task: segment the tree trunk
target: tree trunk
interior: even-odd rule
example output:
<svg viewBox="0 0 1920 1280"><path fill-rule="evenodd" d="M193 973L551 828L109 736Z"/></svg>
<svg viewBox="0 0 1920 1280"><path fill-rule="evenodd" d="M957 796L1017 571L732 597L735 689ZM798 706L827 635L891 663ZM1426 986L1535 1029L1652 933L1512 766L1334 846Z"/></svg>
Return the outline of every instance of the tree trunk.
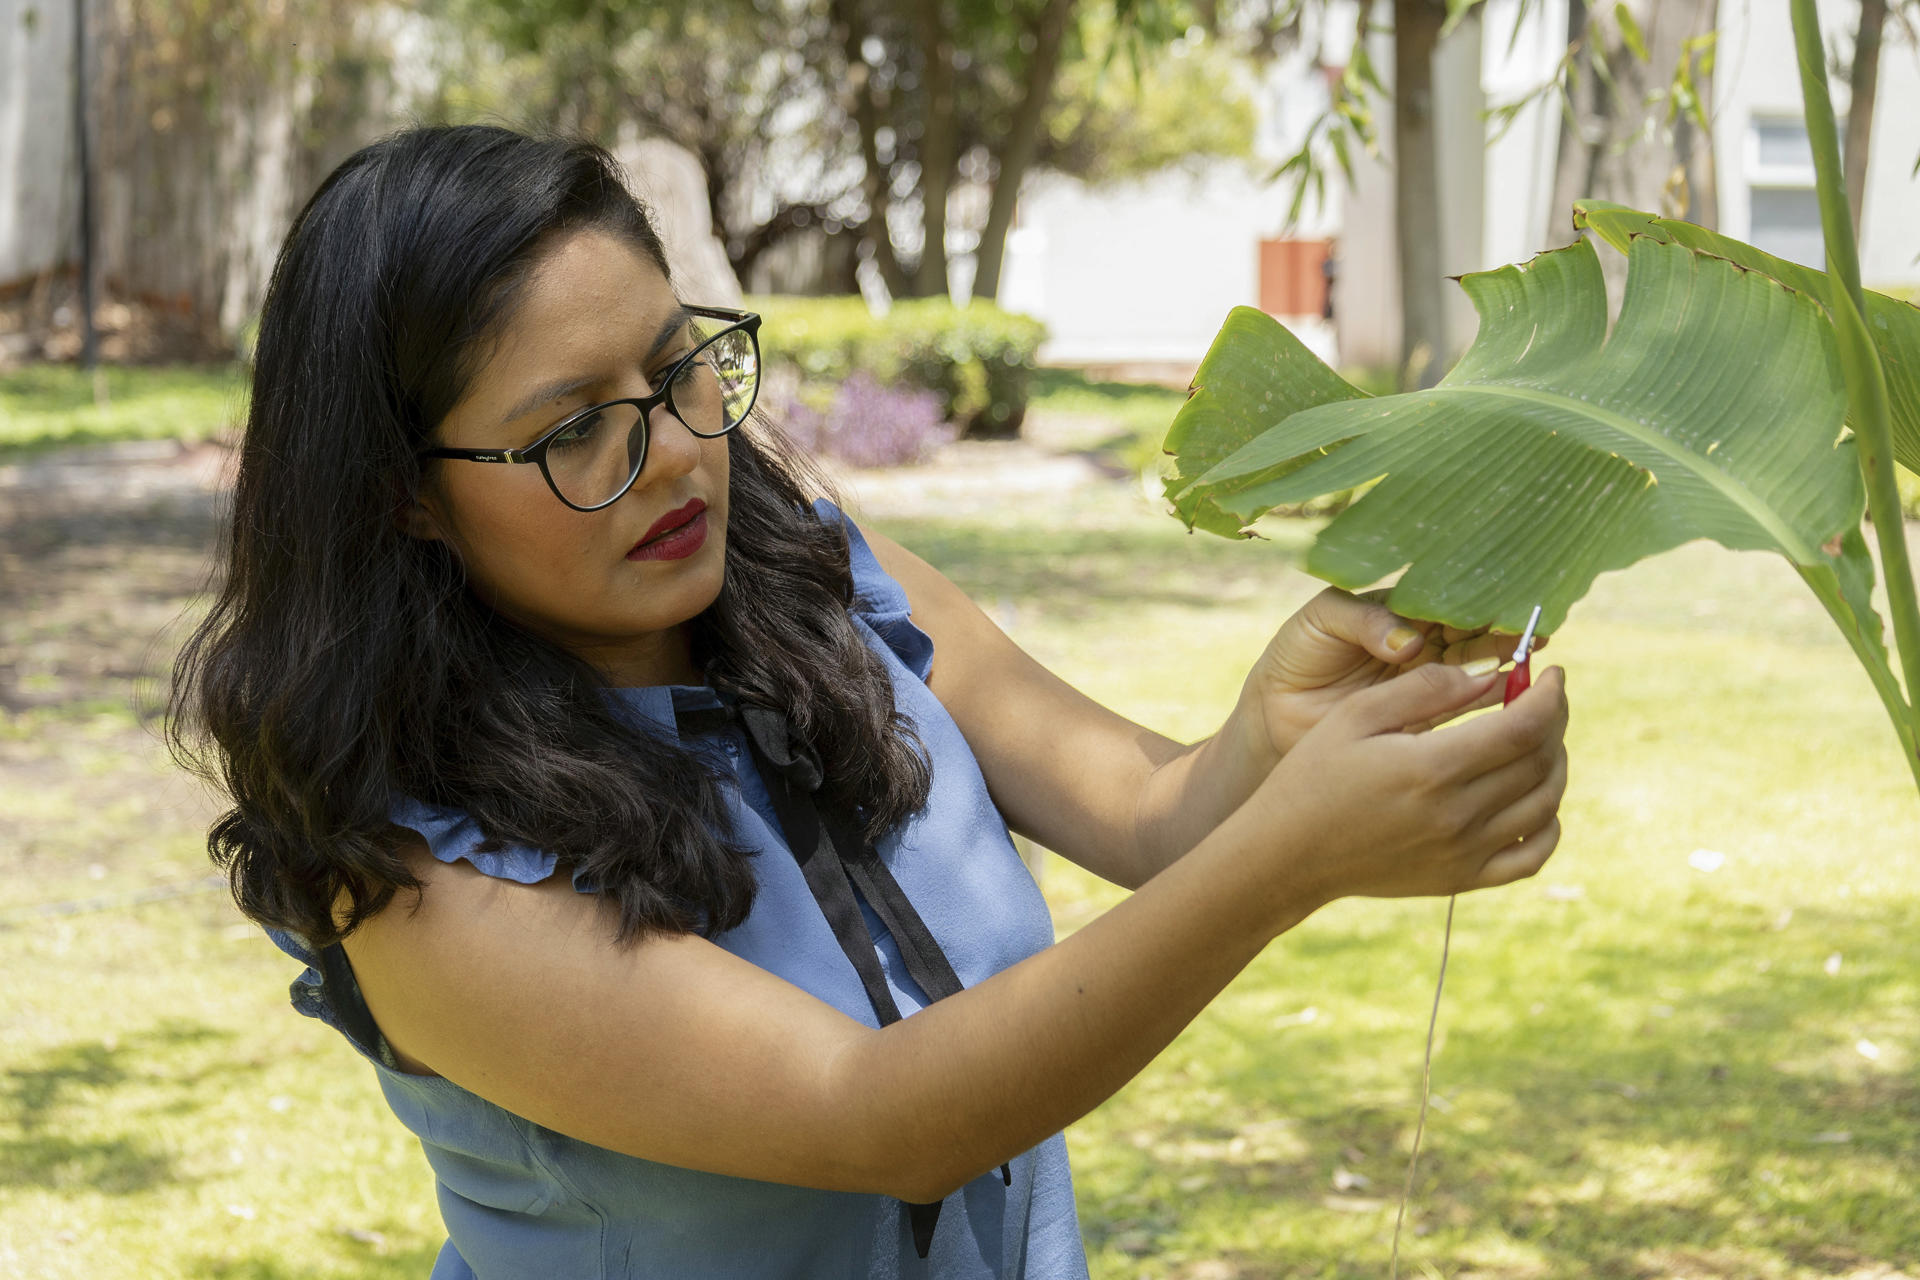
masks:
<svg viewBox="0 0 1920 1280"><path fill-rule="evenodd" d="M1571 215L1573 203L1592 193L1598 152L1589 135L1605 132L1611 103L1603 83L1581 61L1584 78L1568 95L1573 99L1573 111L1562 113L1553 189L1549 207L1546 244L1556 247L1571 243L1575 236ZM1582 47L1598 39L1598 31L1585 0L1568 0L1567 48Z"/></svg>
<svg viewBox="0 0 1920 1280"><path fill-rule="evenodd" d="M861 46L866 33L856 10L857 0L833 0L828 13L842 37L851 114L856 124L864 170L863 190L867 206L866 239L888 291L894 297L910 296L912 282L894 255L887 217L890 204L889 171L878 156L879 111Z"/></svg>
<svg viewBox="0 0 1920 1280"><path fill-rule="evenodd" d="M1674 128L1675 161L1686 182L1687 204L1678 216L1708 229L1718 229L1717 164L1712 134L1698 131L1693 120L1683 113L1676 120ZM1681 44L1688 38L1717 30L1718 0L1700 0L1692 25L1680 32ZM1712 69L1701 69L1696 61L1694 87L1701 102L1711 104L1713 100Z"/></svg>
<svg viewBox="0 0 1920 1280"><path fill-rule="evenodd" d="M1005 243L1015 212L1020 187L1038 149L1039 134L1057 77L1065 38L1077 0L1046 0L1035 27L1036 44L1027 69L1026 92L1016 111L1008 134L1001 146L986 220L977 249L976 270L970 296L994 301L1004 263Z"/></svg>
<svg viewBox="0 0 1920 1280"><path fill-rule="evenodd" d="M1883 30L1887 7L1886 0L1861 0L1860 18L1850 73L1850 100L1843 151L1843 167L1855 240L1860 234Z"/></svg>
<svg viewBox="0 0 1920 1280"><path fill-rule="evenodd" d="M698 157L704 181L711 231L728 257L736 278L745 284L747 265L737 259L737 238L726 216L726 202L727 178L724 155L717 146L700 146L668 135L670 139Z"/></svg>
<svg viewBox="0 0 1920 1280"><path fill-rule="evenodd" d="M84 1L75 5L73 62L74 68L73 108L79 195L78 238L78 262L82 342L81 363L89 371L98 367L98 339L95 325L96 281L93 171L89 149L89 133L91 126L88 89L91 69L87 49L88 17ZM96 398L104 385L96 380Z"/></svg>
<svg viewBox="0 0 1920 1280"><path fill-rule="evenodd" d="M1605 64L1614 86L1610 89L1582 55L1578 63L1585 89L1575 97L1575 121L1563 126L1551 213L1559 232L1551 239L1560 244L1571 241L1571 203L1583 197L1608 199L1633 207L1714 226L1717 222L1717 187L1712 140L1683 118L1666 130L1649 112L1664 110L1661 96L1686 52L1686 41L1715 29L1718 0L1623 0L1644 35L1650 57L1644 62L1628 51L1612 9L1588 9L1583 31L1569 28L1573 38L1585 40ZM1711 79L1695 62L1695 88L1704 100L1711 94Z"/></svg>
<svg viewBox="0 0 1920 1280"><path fill-rule="evenodd" d="M943 297L949 293L946 248L947 207L957 160L957 122L955 112L953 50L943 2L939 0L922 0L913 6L921 48L924 112L919 151L922 203L922 249L914 275L914 292L923 297Z"/></svg>
<svg viewBox="0 0 1920 1280"><path fill-rule="evenodd" d="M1437 214L1441 210L1433 117L1433 56L1447 11L1441 0L1394 0L1395 77L1393 82L1395 210L1403 314L1401 377L1407 387L1429 387L1439 380L1447 350Z"/></svg>

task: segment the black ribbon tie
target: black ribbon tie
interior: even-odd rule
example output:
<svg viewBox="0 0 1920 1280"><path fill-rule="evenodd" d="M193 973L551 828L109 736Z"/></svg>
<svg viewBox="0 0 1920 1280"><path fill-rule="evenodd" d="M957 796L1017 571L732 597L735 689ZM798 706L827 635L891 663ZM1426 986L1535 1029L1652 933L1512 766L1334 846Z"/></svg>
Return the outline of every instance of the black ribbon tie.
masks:
<svg viewBox="0 0 1920 1280"><path fill-rule="evenodd" d="M681 732L698 732L737 720L745 728L748 744L793 855L842 950L859 977L881 1027L901 1019L859 906L863 899L896 941L909 974L931 1003L964 988L933 935L871 843L861 838L845 814L820 805L817 795L825 778L818 753L795 733L787 716L777 709L721 698L717 707L691 708L676 715ZM917 1254L927 1258L942 1202L905 1202ZM1000 1166L1004 1184L1011 1186L1010 1167Z"/></svg>

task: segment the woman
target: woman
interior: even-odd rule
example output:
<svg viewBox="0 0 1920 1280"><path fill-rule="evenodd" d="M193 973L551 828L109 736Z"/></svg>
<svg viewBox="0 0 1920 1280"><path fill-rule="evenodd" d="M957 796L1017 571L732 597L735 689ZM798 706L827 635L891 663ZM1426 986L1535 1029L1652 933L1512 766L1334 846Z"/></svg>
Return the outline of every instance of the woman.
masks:
<svg viewBox="0 0 1920 1280"><path fill-rule="evenodd" d="M287 236L262 313L223 592L175 676L182 747L200 741L234 801L209 838L244 911L307 968L293 1002L346 1034L431 1162L449 1235L433 1276L1077 1276L1085 1272L1061 1130L1134 1076L1272 938L1340 895L1449 894L1533 874L1557 842L1566 706L1558 668L1500 714L1410 735L1494 701L1499 637L1409 626L1376 603L1329 590L1278 632L1219 734L1183 747L1094 704L1022 654L955 586L906 549L847 520L816 473L747 416L758 386L757 320L678 300L657 238L602 151L483 127L413 129L360 151L324 182ZM1009 827L1137 893L1059 944Z"/></svg>

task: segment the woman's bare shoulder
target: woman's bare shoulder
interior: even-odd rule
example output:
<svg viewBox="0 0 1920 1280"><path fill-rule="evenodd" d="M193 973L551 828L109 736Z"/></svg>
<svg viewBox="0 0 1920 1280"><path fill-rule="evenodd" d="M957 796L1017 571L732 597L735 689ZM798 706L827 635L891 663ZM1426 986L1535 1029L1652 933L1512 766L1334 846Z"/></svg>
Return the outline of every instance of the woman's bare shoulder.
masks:
<svg viewBox="0 0 1920 1280"><path fill-rule="evenodd" d="M844 1048L871 1032L817 998L696 935L654 935L620 943L618 906L575 888L565 869L531 885L490 876L462 860L440 863L422 843L405 845L403 856L423 882L416 906L406 891L344 940L369 1011L401 1059L548 1128L623 1153L714 1172L837 1189L891 1190L892 1171L874 1169L868 1143L837 1140L832 1123L848 1106L832 1066Z"/></svg>

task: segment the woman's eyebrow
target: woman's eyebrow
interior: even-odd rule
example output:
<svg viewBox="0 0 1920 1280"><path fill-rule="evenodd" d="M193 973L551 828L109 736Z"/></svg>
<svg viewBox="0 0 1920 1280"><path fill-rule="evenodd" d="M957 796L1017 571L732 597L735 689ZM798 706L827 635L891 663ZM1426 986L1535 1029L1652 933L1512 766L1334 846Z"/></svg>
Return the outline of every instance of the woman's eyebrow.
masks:
<svg viewBox="0 0 1920 1280"><path fill-rule="evenodd" d="M600 380L597 374L560 379L543 385L522 399L500 419L498 426L504 427L547 403L573 394ZM650 362L658 356L693 318L692 313L682 304L677 304L658 332L644 359Z"/></svg>

